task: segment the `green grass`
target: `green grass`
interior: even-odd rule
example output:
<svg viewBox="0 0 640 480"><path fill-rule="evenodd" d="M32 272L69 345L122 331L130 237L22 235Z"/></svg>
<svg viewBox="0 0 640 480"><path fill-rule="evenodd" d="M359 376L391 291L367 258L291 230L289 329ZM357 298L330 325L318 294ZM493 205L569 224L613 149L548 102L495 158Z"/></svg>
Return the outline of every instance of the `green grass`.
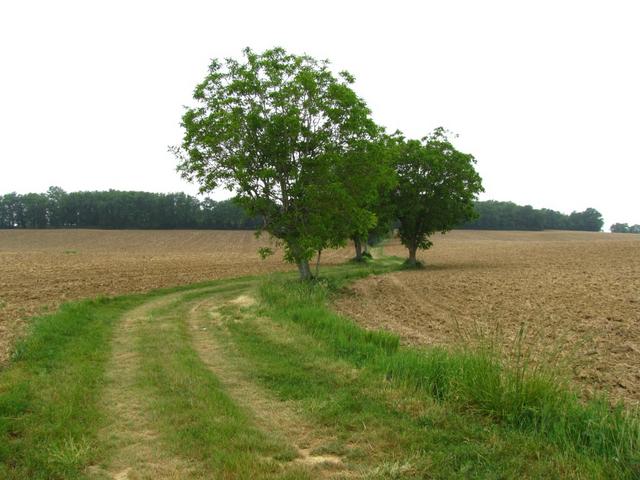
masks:
<svg viewBox="0 0 640 480"><path fill-rule="evenodd" d="M586 459L595 469L617 478L637 478L640 474L640 416L637 411L611 405L605 397L584 402L565 384L524 362L514 366L502 362L500 356L489 350L449 350L434 348L423 350L398 347L398 338L383 332L365 332L350 320L333 313L327 307L328 299L343 281L343 275L338 271L328 281L307 285L296 283L271 282L264 284L261 290L267 315L301 326L306 332L326 345L334 356L383 377L388 381L414 391L421 392L458 412L471 412L491 420L496 424L555 445L560 455Z"/></svg>
<svg viewBox="0 0 640 480"><path fill-rule="evenodd" d="M11 363L0 372L0 479L85 479L88 465L108 466L115 448L99 434L112 422L99 399L105 388L105 373L112 351L111 342L123 315L145 302L178 291L182 295L150 312L130 333L138 360L133 394L142 400L163 453L187 460L194 469L193 478L315 478L318 473L290 461L298 455L292 439L260 427L252 410L239 400L198 356L189 320L196 303L210 298L221 306L205 332L226 350L224 360L233 363L242 376L282 403L282 410L299 414L312 431L326 432L314 453L339 455L348 470L362 478L486 478L640 478L640 423L637 411L612 406L605 398L583 402L565 385L524 361L513 366L490 350L416 349L401 346L396 334L366 330L329 309L330 300L354 279L401 269L401 259L388 258L322 269L324 277L306 285L293 280L294 273L220 281L138 295L82 301L64 305L58 312L35 319L30 334L17 347ZM250 293L261 299L258 305L244 308L226 301Z"/></svg>
<svg viewBox="0 0 640 480"><path fill-rule="evenodd" d="M109 352L110 336L116 320L121 314L139 303L141 297L121 297L117 299L97 299L65 305L53 315L36 319L31 334L18 347L12 363L0 375L0 478L56 479L79 478L79 471L91 462L99 452L96 437L97 430L104 422L97 405L97 398Z"/></svg>
<svg viewBox="0 0 640 480"><path fill-rule="evenodd" d="M140 374L140 385L147 393L150 409L161 432L167 449L183 457L197 460L203 478L207 478L215 472L216 478L309 478L304 472L293 470L283 471L277 461L267 459L291 459L297 456L290 446L274 439L267 433L261 431L253 425L247 412L236 404L223 389L219 381L203 363L192 347L191 335L185 321L192 301L213 296L223 299L243 289L243 283L233 282L216 289L188 294L177 303L154 311L151 319L143 325L137 333L137 341L142 360L142 368Z"/></svg>
<svg viewBox="0 0 640 480"><path fill-rule="evenodd" d="M64 304L56 313L33 318L29 334L16 346L10 363L0 371L0 479L65 479L84 478L83 470L106 454L105 447L98 442L97 435L107 420L99 405L99 396L104 384L105 367L111 351L111 339L114 328L124 313L148 300L173 292L202 287L211 284L206 282L198 285L159 290L147 294L94 299Z"/></svg>
<svg viewBox="0 0 640 480"><path fill-rule="evenodd" d="M328 447L342 454L349 466L371 478L392 478L391 472L403 471L402 478L555 478L567 469L570 473L564 478L606 478L599 465L592 465L589 459L565 458L563 453L542 441L495 424L490 419L449 409L416 391L389 382L365 368L354 370L348 363L336 357L334 350L306 335L303 329L287 329L288 337L285 342L276 335L270 335L249 321L230 323L233 344L251 363L250 372L257 381L274 392L282 401L293 402L319 427L336 432L337 441Z"/></svg>

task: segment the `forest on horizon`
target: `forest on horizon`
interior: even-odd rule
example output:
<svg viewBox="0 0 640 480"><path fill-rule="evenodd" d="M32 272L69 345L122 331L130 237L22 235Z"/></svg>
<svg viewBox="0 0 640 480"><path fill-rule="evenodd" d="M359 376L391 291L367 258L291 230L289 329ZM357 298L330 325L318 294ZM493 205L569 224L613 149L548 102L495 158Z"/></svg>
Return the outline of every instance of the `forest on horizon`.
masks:
<svg viewBox="0 0 640 480"><path fill-rule="evenodd" d="M45 193L32 193L24 194L10 193L0 196L0 229L25 228L90 228L123 229L258 229L262 224L260 217L250 217L233 199L216 201L206 197L202 199L182 193L158 193L120 190L66 192L58 187L52 187ZM603 225L602 215L596 209L589 208L582 212L563 213L549 209L536 209L529 205L523 206L510 202L490 200L474 202L479 217L456 227L463 229L496 230L527 230L531 231L554 230L600 231Z"/></svg>

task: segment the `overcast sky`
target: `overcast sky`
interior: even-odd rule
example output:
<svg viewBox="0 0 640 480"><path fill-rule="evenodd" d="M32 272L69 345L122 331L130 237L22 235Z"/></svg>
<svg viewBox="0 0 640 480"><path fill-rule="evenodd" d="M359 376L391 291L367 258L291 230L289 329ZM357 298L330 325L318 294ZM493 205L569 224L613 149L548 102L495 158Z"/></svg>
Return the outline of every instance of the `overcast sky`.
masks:
<svg viewBox="0 0 640 480"><path fill-rule="evenodd" d="M636 1L386 1L223 1L9 1L0 2L0 192L42 192L54 184L68 191L106 189L196 192L196 187L183 182L175 171L176 159L166 151L168 145L180 143L182 106L190 104L193 87L204 78L210 58L239 57L245 45L260 51L274 46L331 60L336 70L346 69L356 76L355 90L368 102L377 121L391 130L401 129L409 137L421 137L440 124L460 135L456 146L476 156L486 191L481 198L511 201L568 212L593 206L604 214L606 230L612 222L640 223L640 4ZM229 192L219 192L216 197L225 199Z"/></svg>

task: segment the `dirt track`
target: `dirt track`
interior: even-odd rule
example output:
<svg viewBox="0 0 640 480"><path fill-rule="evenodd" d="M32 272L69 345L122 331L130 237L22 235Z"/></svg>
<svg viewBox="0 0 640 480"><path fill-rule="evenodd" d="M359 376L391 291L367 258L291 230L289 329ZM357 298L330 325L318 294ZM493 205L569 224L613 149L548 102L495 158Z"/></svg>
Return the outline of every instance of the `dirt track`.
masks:
<svg viewBox="0 0 640 480"><path fill-rule="evenodd" d="M420 255L428 267L421 271L408 271L364 279L354 286L352 292L337 303L338 310L355 318L367 327L389 329L400 333L407 343L429 345L452 345L480 341L495 341L506 353L511 353L520 329L524 328L524 344L532 357L564 367L587 396L597 389L607 389L615 398L640 403L640 236L620 234L553 232L484 232L458 231L443 237L437 236L433 249ZM399 246L393 245L385 249L387 254L404 254Z"/></svg>

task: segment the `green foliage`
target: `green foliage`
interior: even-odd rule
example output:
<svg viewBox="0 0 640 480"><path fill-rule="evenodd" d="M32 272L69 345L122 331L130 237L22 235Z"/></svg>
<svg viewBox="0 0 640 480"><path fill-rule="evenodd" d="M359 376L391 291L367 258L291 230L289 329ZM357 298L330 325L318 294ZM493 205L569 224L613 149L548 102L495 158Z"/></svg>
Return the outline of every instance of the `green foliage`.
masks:
<svg viewBox="0 0 640 480"><path fill-rule="evenodd" d="M393 163L395 150L395 139L384 134L377 142L371 142L361 154L369 156L370 160L363 163L368 170L370 181L360 185L360 192L353 188L355 200L359 206L375 215L375 221L368 224L364 223L356 225L357 229L351 232L349 236L353 240L356 254L354 261L363 261L365 257L372 258L366 249L368 245L373 245L389 234L393 225L395 211L391 196L397 182ZM352 178L363 174L362 172L351 172L347 174Z"/></svg>
<svg viewBox="0 0 640 480"><path fill-rule="evenodd" d="M475 202L475 209L478 217L455 227L465 229L512 230L529 230L536 231L549 229L556 230L581 230L600 231L602 224L601 215L596 209L588 209L583 212L573 212L570 216L550 209L535 209L529 205L521 206L514 203L490 200Z"/></svg>
<svg viewBox="0 0 640 480"><path fill-rule="evenodd" d="M600 213L593 208L588 208L582 212L572 212L569 217L569 223L573 226L572 230L591 231L601 231L604 222Z"/></svg>
<svg viewBox="0 0 640 480"><path fill-rule="evenodd" d="M264 260L271 256L275 253L272 248L266 247L261 247L258 249L258 253L261 259Z"/></svg>
<svg viewBox="0 0 640 480"><path fill-rule="evenodd" d="M615 223L610 228L611 233L631 233L640 234L640 225L637 224L630 226L626 223Z"/></svg>
<svg viewBox="0 0 640 480"><path fill-rule="evenodd" d="M194 197L181 193L162 194L158 193L121 191L72 192L68 194L58 187L51 187L46 194L31 193L24 195L12 193L0 197L0 228L117 228L166 229L183 228L240 229L257 229L261 224L261 218L249 217L242 208L234 200L216 201L206 198L201 201Z"/></svg>
<svg viewBox="0 0 640 480"><path fill-rule="evenodd" d="M630 228L628 224L626 223L616 223L612 225L611 224L610 231L613 233L630 233Z"/></svg>
<svg viewBox="0 0 640 480"><path fill-rule="evenodd" d="M194 96L197 106L187 109L182 122L185 132L181 147L172 149L180 161L178 168L184 178L198 182L202 193L221 186L235 191L240 202L250 213L265 218L264 229L283 242L287 260L297 262L302 278L310 278L309 259L319 250L344 244L350 232L360 230L374 223L376 219L355 198L376 181L366 150L380 131L370 118L370 112L365 103L349 88L355 79L344 71L336 79L328 67L328 62L289 54L279 47L258 54L246 48L243 61L227 59L223 62L213 60L204 81L195 88Z"/></svg>
<svg viewBox="0 0 640 480"><path fill-rule="evenodd" d="M428 249L432 244L429 238L435 232L445 232L464 221L474 217L474 200L477 194L483 190L480 177L474 168L475 160L473 156L456 150L451 143L444 128L437 128L434 132L420 141L397 138L396 168L398 184L392 196L399 225L399 235L402 242L409 250L409 263L416 263L416 249Z"/></svg>

